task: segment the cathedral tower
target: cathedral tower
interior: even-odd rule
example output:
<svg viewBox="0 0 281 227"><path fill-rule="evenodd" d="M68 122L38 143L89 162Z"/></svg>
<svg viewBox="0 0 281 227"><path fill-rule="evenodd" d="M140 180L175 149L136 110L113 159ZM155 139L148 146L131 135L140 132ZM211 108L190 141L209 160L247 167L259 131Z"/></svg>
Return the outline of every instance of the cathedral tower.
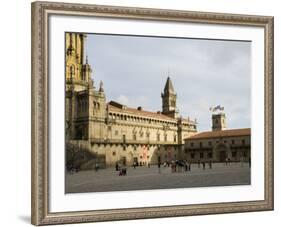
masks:
<svg viewBox="0 0 281 227"><path fill-rule="evenodd" d="M84 49L85 47L86 35L82 34L74 33L66 33L65 40L65 60L66 64L65 73L65 78L66 102L65 106L66 130L66 138L69 139L84 138L88 137L88 124L84 122L83 124L77 123L80 118L85 119L89 112L89 97L88 95L89 91L93 86L93 82L91 78L92 69L88 63L87 57L85 60L85 53Z"/></svg>
<svg viewBox="0 0 281 227"><path fill-rule="evenodd" d="M174 90L170 77L168 77L165 86L164 91L161 95L162 99L162 113L166 115L171 117L176 118L178 117L178 111L176 106L176 102L177 96Z"/></svg>

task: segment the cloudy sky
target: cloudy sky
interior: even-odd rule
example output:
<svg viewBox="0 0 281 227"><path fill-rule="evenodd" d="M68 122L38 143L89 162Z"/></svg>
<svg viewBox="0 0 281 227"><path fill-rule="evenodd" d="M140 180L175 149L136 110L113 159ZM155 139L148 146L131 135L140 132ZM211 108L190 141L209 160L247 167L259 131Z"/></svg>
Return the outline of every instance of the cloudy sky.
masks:
<svg viewBox="0 0 281 227"><path fill-rule="evenodd" d="M93 77L96 88L103 80L107 101L114 100L131 107L142 106L145 110L156 111L161 110L162 106L161 96L168 74L169 74L177 94L177 107L183 117L197 118L199 131L211 130L211 114L208 108L218 105L224 106L227 119L227 128L239 128L250 127L251 105L251 43L242 41L209 40L151 37L102 35L90 34L87 37L86 53L93 70Z"/></svg>

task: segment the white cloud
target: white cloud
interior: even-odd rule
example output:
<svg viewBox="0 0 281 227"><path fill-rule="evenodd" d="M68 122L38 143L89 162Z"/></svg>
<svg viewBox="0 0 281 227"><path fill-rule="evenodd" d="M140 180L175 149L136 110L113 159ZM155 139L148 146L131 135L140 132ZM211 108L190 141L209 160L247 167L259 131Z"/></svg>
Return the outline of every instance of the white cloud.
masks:
<svg viewBox="0 0 281 227"><path fill-rule="evenodd" d="M121 104L125 105L129 105L129 98L128 97L124 95L121 95L115 100Z"/></svg>
<svg viewBox="0 0 281 227"><path fill-rule="evenodd" d="M229 127L235 128L246 127L250 127L251 105L251 42L207 40L137 37L101 35L88 35L87 52L89 56L89 61L95 73L93 77L95 81L103 80L107 100L114 100L132 107L143 106L144 109L154 111L161 110L161 92L163 91L169 69L172 81L178 96L178 107L182 115L198 119L199 124L198 126L199 130L209 130L211 115L208 107L220 104L225 107Z"/></svg>

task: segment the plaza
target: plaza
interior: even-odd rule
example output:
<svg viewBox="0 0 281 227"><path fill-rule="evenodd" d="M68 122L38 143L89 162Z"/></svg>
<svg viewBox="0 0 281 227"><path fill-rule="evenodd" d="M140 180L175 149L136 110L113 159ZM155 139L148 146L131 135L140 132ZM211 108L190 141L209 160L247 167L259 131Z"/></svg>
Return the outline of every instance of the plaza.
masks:
<svg viewBox="0 0 281 227"><path fill-rule="evenodd" d="M93 170L89 170L72 173L67 172L65 181L66 185L66 193L95 192L121 191L140 190L163 189L198 187L225 186L244 185L248 185L251 183L250 170L251 170L248 163L228 163L228 166L224 163L213 163L211 169L207 163L205 169L203 169L202 163L198 169L198 163L191 164L191 171L185 171L185 168L177 169L177 172L172 172L171 167L163 167L163 164L159 169L157 165L137 167L127 167L127 174L124 176L119 176L119 171L117 171L113 168L100 169L97 171Z"/></svg>

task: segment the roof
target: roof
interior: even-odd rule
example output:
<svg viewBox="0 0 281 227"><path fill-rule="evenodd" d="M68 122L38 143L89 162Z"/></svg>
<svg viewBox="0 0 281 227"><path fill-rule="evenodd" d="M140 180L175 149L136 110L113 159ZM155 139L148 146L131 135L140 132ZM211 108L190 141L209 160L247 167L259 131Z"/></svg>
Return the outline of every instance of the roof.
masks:
<svg viewBox="0 0 281 227"><path fill-rule="evenodd" d="M164 92L175 93L174 90L171 79L169 78L171 77L168 77L165 85Z"/></svg>
<svg viewBox="0 0 281 227"><path fill-rule="evenodd" d="M251 135L251 129L249 128L244 128L240 129L232 129L228 130L212 131L208 131L199 133L187 138L186 139L186 140L199 139L215 138L224 137L230 137L243 136L247 136Z"/></svg>
<svg viewBox="0 0 281 227"><path fill-rule="evenodd" d="M116 112L131 114L136 116L145 117L155 118L158 119L172 121L177 121L177 119L170 117L161 113L160 111L156 112L146 111L142 109L131 108L114 101L111 101L107 104L109 112L113 111ZM190 123L194 123L193 121L189 121ZM188 120L184 119L182 120L186 121Z"/></svg>

